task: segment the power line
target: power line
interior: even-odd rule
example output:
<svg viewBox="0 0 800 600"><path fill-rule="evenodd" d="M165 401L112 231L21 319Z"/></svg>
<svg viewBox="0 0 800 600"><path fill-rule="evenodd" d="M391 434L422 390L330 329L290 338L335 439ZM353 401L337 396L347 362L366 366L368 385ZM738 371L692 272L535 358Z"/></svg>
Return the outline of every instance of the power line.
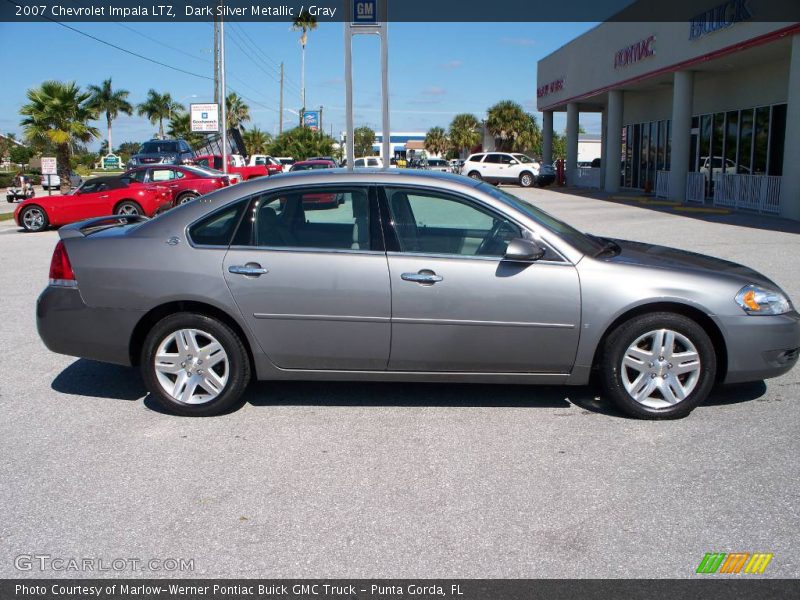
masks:
<svg viewBox="0 0 800 600"><path fill-rule="evenodd" d="M231 30L228 32L235 34L231 38L231 40L239 49L251 62L271 79L278 84L280 80L270 71L266 69L252 56L252 52L245 49L240 43L241 39L235 31ZM297 88L297 92L299 93L299 88Z"/></svg>
<svg viewBox="0 0 800 600"><path fill-rule="evenodd" d="M179 48L174 47L156 38L150 36L129 26L119 22L113 22L116 24L142 37L158 44L164 47L184 55L190 58L206 63L211 62L209 59L194 55Z"/></svg>
<svg viewBox="0 0 800 600"><path fill-rule="evenodd" d="M263 56L274 65L273 69L278 73L281 65L271 57L260 47L256 43L249 35L243 26L238 23L233 22L230 24L235 25L237 31L243 35L250 44L250 47ZM291 77L284 75L284 80L293 84L299 91L300 87Z"/></svg>

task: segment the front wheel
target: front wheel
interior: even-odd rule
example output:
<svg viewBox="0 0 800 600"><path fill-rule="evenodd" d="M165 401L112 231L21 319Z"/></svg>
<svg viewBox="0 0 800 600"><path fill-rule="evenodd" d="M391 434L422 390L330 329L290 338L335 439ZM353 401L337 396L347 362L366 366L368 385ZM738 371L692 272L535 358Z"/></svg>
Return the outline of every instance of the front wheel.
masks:
<svg viewBox="0 0 800 600"><path fill-rule="evenodd" d="M714 384L716 373L716 356L712 342L702 327L687 317L676 313L659 312L636 317L624 323L611 333L604 343L600 367L603 386L606 393L622 411L633 417L651 419L683 418L707 398Z"/></svg>
<svg viewBox="0 0 800 600"><path fill-rule="evenodd" d="M239 404L243 393L250 379L250 365L247 352L239 336L227 325L216 319L198 313L177 313L165 318L155 325L145 339L141 359L142 376L148 389L161 406L170 413L187 416L212 416L227 412Z"/></svg>
<svg viewBox="0 0 800 600"><path fill-rule="evenodd" d="M47 228L49 224L49 220L44 209L36 205L30 205L21 212L19 219L24 229L31 232L37 232L42 231Z"/></svg>
<svg viewBox="0 0 800 600"><path fill-rule="evenodd" d="M115 210L115 214L120 215L143 215L144 212L142 208L137 202L131 201L126 200L118 204Z"/></svg>
<svg viewBox="0 0 800 600"><path fill-rule="evenodd" d="M521 187L529 187L533 186L534 182L534 178L532 174L528 172L523 172L519 178L519 182Z"/></svg>

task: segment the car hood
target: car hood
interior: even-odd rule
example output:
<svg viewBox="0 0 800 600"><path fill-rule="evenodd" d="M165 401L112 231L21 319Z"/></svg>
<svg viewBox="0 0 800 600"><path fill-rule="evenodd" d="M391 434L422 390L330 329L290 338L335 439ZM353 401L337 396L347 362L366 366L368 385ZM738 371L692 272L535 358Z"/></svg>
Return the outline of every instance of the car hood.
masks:
<svg viewBox="0 0 800 600"><path fill-rule="evenodd" d="M652 268L661 268L676 271L686 271L713 276L724 276L739 280L744 284L752 283L765 286L776 290L780 289L775 283L760 273L748 267L718 258L669 247L624 240L613 239L612 241L619 245L622 250L611 261L624 264L630 264Z"/></svg>
<svg viewBox="0 0 800 600"><path fill-rule="evenodd" d="M131 156L131 158L136 160L142 162L148 161L153 162L159 161L167 155L160 153L139 153Z"/></svg>

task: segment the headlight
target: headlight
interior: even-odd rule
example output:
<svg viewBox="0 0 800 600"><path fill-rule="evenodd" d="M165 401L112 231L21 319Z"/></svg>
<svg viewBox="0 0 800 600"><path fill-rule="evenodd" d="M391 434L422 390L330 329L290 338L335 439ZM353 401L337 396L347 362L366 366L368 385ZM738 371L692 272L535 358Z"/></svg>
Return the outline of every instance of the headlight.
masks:
<svg viewBox="0 0 800 600"><path fill-rule="evenodd" d="M792 310L791 301L782 293L777 291L766 289L752 284L742 288L735 297L736 302L748 315L777 315L786 313Z"/></svg>

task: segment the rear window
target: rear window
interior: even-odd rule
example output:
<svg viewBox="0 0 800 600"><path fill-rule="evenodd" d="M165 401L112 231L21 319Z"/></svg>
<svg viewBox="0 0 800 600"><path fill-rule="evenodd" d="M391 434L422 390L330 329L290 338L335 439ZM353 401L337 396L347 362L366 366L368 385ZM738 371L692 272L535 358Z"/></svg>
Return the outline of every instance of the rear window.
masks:
<svg viewBox="0 0 800 600"><path fill-rule="evenodd" d="M189 237L194 244L208 246L228 246L247 202L241 201L229 207L211 214L191 226L189 230Z"/></svg>

